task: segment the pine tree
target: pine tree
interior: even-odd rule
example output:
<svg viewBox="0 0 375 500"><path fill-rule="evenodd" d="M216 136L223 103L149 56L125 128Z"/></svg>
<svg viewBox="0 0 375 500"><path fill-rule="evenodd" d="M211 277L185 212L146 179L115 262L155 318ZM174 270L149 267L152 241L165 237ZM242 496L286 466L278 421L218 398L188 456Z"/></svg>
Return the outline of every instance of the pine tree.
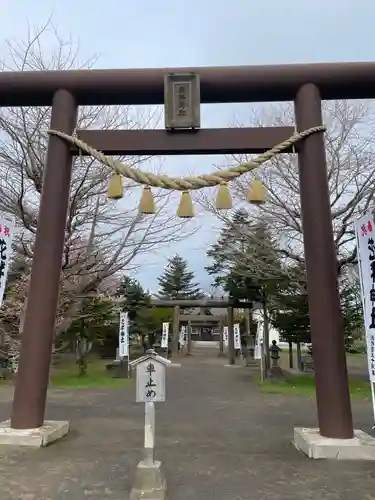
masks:
<svg viewBox="0 0 375 500"><path fill-rule="evenodd" d="M176 255L168 260L168 264L163 274L158 278L159 288L158 298L176 300L192 300L201 298L204 296L198 284L194 282L194 273L189 271L188 270L188 262L178 255Z"/></svg>
<svg viewBox="0 0 375 500"><path fill-rule="evenodd" d="M118 296L123 297L124 301L122 305L123 311L127 311L130 325L131 337L135 334L142 336L142 337L152 331L153 327L151 319L151 296L146 292L138 281L127 276L124 276L121 281L120 285L117 292Z"/></svg>
<svg viewBox="0 0 375 500"><path fill-rule="evenodd" d="M269 339L269 321L270 299L279 292L284 283L286 277L279 256L276 243L273 239L265 220L258 220L256 224L252 224L248 213L243 210L236 211L231 220L227 222L220 234L218 241L208 250L207 255L213 259L213 265L206 268L209 274L216 275L215 283L220 285L234 299L245 299L262 303L265 341L266 366L270 368Z"/></svg>
<svg viewBox="0 0 375 500"><path fill-rule="evenodd" d="M271 236L266 222L261 221L252 225L248 213L241 209L234 213L232 219L225 224L216 243L207 251L207 256L212 258L213 264L205 268L209 274L216 276L215 284L219 285L233 298L239 298L258 301L264 297L276 292L284 280L284 275L279 256L276 250L276 245ZM248 231L243 229L248 227Z"/></svg>
<svg viewBox="0 0 375 500"><path fill-rule="evenodd" d="M137 315L138 315L139 311L150 305L150 297L137 280L133 279L128 276L124 276L121 281L117 293L117 295L124 297L125 301L124 306L124 310L127 310L129 313L129 319L134 320Z"/></svg>
<svg viewBox="0 0 375 500"><path fill-rule="evenodd" d="M311 343L310 326L307 291L303 292L300 288L291 283L289 287L276 298L271 318L271 322L276 329L282 334L284 341L291 343Z"/></svg>

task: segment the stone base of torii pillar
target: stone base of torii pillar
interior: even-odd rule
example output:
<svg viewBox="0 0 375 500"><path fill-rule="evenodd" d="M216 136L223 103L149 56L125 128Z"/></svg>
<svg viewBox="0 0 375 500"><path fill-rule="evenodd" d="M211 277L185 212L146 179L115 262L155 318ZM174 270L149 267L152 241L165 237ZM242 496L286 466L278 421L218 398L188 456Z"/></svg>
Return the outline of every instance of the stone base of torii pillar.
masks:
<svg viewBox="0 0 375 500"><path fill-rule="evenodd" d="M23 446L37 448L44 447L62 438L69 432L70 424L68 421L45 421L43 425L39 428L33 429L13 429L11 426L10 420L0 423L0 445Z"/></svg>

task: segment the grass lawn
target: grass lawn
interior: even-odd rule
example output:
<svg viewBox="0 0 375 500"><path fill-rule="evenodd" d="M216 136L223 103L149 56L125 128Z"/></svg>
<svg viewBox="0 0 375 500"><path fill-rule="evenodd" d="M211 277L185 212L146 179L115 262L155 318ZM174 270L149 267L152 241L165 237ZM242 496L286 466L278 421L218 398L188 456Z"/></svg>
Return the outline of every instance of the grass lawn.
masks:
<svg viewBox="0 0 375 500"><path fill-rule="evenodd" d="M120 379L112 378L112 375L105 370L105 365L108 364L111 360L93 359L89 359L88 366L87 375L83 377L78 376L78 365L73 361L67 364L63 364L62 366L53 367L51 375L51 387L60 388L78 389L83 388L111 388L122 387L130 383L132 379Z"/></svg>
<svg viewBox="0 0 375 500"><path fill-rule="evenodd" d="M359 354L348 353L346 354L348 370L352 370L356 371L360 370L364 370L365 373L367 373L367 358L365 354ZM289 355L288 350L284 348L280 353L280 358L279 363L281 367L287 369L289 366ZM294 362L294 366L297 367L296 350L293 353Z"/></svg>
<svg viewBox="0 0 375 500"><path fill-rule="evenodd" d="M258 384L260 391L265 393L284 394L288 394L300 396L315 397L315 381L313 377L308 375L296 375L287 380L266 381ZM358 397L362 399L371 399L371 392L370 383L366 381L352 379L349 381L351 397Z"/></svg>

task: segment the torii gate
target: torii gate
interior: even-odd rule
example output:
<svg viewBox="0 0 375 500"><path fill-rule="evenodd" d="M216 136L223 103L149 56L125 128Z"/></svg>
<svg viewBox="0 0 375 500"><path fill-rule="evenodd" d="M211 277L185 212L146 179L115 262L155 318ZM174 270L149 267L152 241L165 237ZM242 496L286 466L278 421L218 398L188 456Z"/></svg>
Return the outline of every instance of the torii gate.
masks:
<svg viewBox="0 0 375 500"><path fill-rule="evenodd" d="M298 65L155 69L6 72L0 73L0 106L52 106L51 128L72 135L76 126L77 107L81 105L141 104L158 105L164 102L164 78L169 73L199 75L201 103L294 101L297 131L302 131L322 125L321 99L375 98L375 63L342 63ZM302 215L315 371L318 418L321 436L344 439L354 437L337 279L336 254L334 246L323 132L318 132L309 136L296 145L299 162ZM39 215L17 381L10 426L15 429L37 428L43 425L54 330L73 155L78 152L68 142L56 136L50 136ZM78 131L77 136L104 154L170 154L259 153L288 138L295 130L291 127L196 130L192 133L174 134L164 130L122 131Z"/></svg>

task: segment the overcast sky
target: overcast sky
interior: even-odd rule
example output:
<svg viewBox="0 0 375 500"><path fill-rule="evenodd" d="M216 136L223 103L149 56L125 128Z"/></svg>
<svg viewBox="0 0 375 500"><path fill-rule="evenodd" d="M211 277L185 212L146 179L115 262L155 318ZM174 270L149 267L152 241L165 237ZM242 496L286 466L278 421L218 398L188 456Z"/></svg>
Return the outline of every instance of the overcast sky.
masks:
<svg viewBox="0 0 375 500"><path fill-rule="evenodd" d="M0 0L0 38L25 38L28 25L42 25L52 13L53 20L61 33L80 40L82 56L99 55L97 67L108 68L264 64L374 60L375 34L374 30L375 0L316 0L312 2L297 0L264 0L257 2L246 0L192 0L188 1L170 0L109 0L105 1L89 0ZM212 228L213 221L207 218L203 229L187 241L153 256L149 266L143 266L138 277L144 285L155 290L157 277L166 263L166 256L172 252L178 252L185 256L205 288L210 282L202 269L206 263L205 249L214 239L217 231ZM248 105L211 106L202 109L202 126L225 126L237 115L246 116ZM168 158L164 171L178 175L192 171L201 173L212 169L212 164L221 160L210 157Z"/></svg>

